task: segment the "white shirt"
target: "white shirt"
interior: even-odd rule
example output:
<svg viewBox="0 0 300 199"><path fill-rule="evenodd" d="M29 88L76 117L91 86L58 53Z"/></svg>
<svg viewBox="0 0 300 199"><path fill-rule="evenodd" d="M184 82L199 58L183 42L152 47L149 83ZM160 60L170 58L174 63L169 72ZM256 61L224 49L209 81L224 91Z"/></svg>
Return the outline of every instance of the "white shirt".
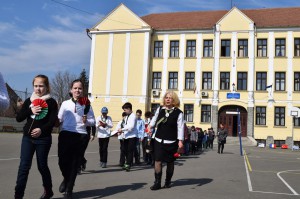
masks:
<svg viewBox="0 0 300 199"><path fill-rule="evenodd" d="M117 125L115 130L118 131L118 129L121 129L121 125L123 121L122 119L121 121L119 121ZM124 133L122 132L119 136L118 134L118 139L121 140L124 138Z"/></svg>
<svg viewBox="0 0 300 199"><path fill-rule="evenodd" d="M137 121L136 117L134 113L132 113L128 116L126 116L125 121L124 127L121 129L124 133L124 137L125 139L137 137L138 136L138 132L136 127L137 123Z"/></svg>
<svg viewBox="0 0 300 199"><path fill-rule="evenodd" d="M87 134L86 127L87 126L91 126L95 125L95 120L93 111L91 106L89 111L87 114L87 122L85 123L84 124L82 120L83 112L75 112L75 104L71 99L63 102L60 108L58 115L60 122L62 122L62 128L61 126L62 131L67 131L76 133Z"/></svg>
<svg viewBox="0 0 300 199"><path fill-rule="evenodd" d="M109 116L106 117L108 118L104 118L101 114L101 116L97 117L96 121L97 133L98 131L97 136L99 138L105 138L110 137L111 129L113 127L112 118ZM106 127L99 126L99 122L102 121L107 124Z"/></svg>
<svg viewBox="0 0 300 199"><path fill-rule="evenodd" d="M177 139L180 140L184 140L184 128L183 113L181 112L178 117L177 122ZM156 121L160 111L160 108L158 108L155 113L155 114L150 123L151 128L152 127L155 127ZM162 107L161 109L166 109L166 107ZM174 107L173 108L174 110Z"/></svg>

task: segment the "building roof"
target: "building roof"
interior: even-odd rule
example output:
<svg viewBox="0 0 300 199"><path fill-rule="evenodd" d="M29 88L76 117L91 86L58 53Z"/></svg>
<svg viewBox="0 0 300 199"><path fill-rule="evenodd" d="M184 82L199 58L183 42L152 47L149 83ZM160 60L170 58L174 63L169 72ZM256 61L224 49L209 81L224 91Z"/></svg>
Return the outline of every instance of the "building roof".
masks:
<svg viewBox="0 0 300 199"><path fill-rule="evenodd" d="M229 11L225 10L220 10L218 11L204 11L182 12L164 13L152 14L141 17L142 19L156 30L183 30L206 29L210 29ZM300 7L292 7L290 8L275 8L263 9L241 10L244 14L248 16L252 20L253 20L257 28L273 28L296 27L300 27Z"/></svg>

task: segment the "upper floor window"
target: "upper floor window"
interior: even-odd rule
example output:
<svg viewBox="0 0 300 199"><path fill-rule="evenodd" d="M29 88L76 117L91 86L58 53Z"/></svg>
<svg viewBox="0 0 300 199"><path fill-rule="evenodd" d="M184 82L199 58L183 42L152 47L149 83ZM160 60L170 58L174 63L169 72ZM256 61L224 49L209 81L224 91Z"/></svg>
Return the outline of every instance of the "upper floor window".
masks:
<svg viewBox="0 0 300 199"><path fill-rule="evenodd" d="M185 75L185 89L190 90L194 89L195 73L193 72L186 72Z"/></svg>
<svg viewBox="0 0 300 199"><path fill-rule="evenodd" d="M295 38L294 43L294 56L298 56L296 57L300 56L300 38Z"/></svg>
<svg viewBox="0 0 300 199"><path fill-rule="evenodd" d="M275 107L275 112L274 125L277 126L285 126L285 107Z"/></svg>
<svg viewBox="0 0 300 199"><path fill-rule="evenodd" d="M238 57L248 57L248 40L246 39L242 39L238 40Z"/></svg>
<svg viewBox="0 0 300 199"><path fill-rule="evenodd" d="M230 51L231 41L229 40L221 40L221 56L224 57L230 57Z"/></svg>
<svg viewBox="0 0 300 199"><path fill-rule="evenodd" d="M300 91L300 72L295 72L294 75L294 91Z"/></svg>
<svg viewBox="0 0 300 199"><path fill-rule="evenodd" d="M275 90L278 91L285 91L285 72L276 72L275 75Z"/></svg>
<svg viewBox="0 0 300 199"><path fill-rule="evenodd" d="M220 90L229 90L230 88L230 72L221 72L220 75Z"/></svg>
<svg viewBox="0 0 300 199"><path fill-rule="evenodd" d="M204 40L203 51L203 57L212 57L213 55L213 40Z"/></svg>
<svg viewBox="0 0 300 199"><path fill-rule="evenodd" d="M154 89L161 89L161 72L153 72L152 87Z"/></svg>
<svg viewBox="0 0 300 199"><path fill-rule="evenodd" d="M257 57L267 57L267 39L258 39L257 42Z"/></svg>
<svg viewBox="0 0 300 199"><path fill-rule="evenodd" d="M286 47L285 44L286 46L285 41L285 39L276 39L275 42L275 56L280 57L284 57L285 55L285 51Z"/></svg>
<svg viewBox="0 0 300 199"><path fill-rule="evenodd" d="M175 41L170 41L170 57L179 57L179 41L177 40Z"/></svg>
<svg viewBox="0 0 300 199"><path fill-rule="evenodd" d="M163 41L155 41L154 44L154 57L163 57Z"/></svg>
<svg viewBox="0 0 300 199"><path fill-rule="evenodd" d="M237 90L247 90L247 72L238 72L237 76L238 76L237 86Z"/></svg>
<svg viewBox="0 0 300 199"><path fill-rule="evenodd" d="M212 73L210 72L203 72L202 83L202 89L207 90L211 90L212 88Z"/></svg>
<svg viewBox="0 0 300 199"><path fill-rule="evenodd" d="M187 40L186 55L186 57L196 57L196 40Z"/></svg>
<svg viewBox="0 0 300 199"><path fill-rule="evenodd" d="M267 73L265 72L257 72L256 75L256 90L266 90L267 82Z"/></svg>
<svg viewBox="0 0 300 199"><path fill-rule="evenodd" d="M172 89L177 89L178 87L178 72L169 72L169 87L167 88Z"/></svg>
<svg viewBox="0 0 300 199"><path fill-rule="evenodd" d="M194 106L193 104L185 104L184 107L184 120L188 122L193 122L193 118Z"/></svg>

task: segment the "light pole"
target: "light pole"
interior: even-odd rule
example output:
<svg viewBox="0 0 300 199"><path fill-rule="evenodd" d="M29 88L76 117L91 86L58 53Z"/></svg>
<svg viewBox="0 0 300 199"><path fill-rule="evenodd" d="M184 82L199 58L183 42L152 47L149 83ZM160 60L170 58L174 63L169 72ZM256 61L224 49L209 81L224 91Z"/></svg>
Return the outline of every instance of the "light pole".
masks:
<svg viewBox="0 0 300 199"><path fill-rule="evenodd" d="M294 122L295 118L299 117L298 116L298 111L291 111L292 121L292 150L293 152L294 140Z"/></svg>

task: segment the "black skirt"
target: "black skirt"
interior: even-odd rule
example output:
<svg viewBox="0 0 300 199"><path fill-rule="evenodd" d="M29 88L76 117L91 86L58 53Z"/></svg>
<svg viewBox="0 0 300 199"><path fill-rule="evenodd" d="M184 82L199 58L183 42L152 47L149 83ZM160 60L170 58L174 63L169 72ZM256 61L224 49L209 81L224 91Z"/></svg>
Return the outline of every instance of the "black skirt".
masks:
<svg viewBox="0 0 300 199"><path fill-rule="evenodd" d="M178 141L169 144L163 143L158 142L155 138L154 141L154 153L155 161L169 162L173 162L177 159L174 156L178 149Z"/></svg>

